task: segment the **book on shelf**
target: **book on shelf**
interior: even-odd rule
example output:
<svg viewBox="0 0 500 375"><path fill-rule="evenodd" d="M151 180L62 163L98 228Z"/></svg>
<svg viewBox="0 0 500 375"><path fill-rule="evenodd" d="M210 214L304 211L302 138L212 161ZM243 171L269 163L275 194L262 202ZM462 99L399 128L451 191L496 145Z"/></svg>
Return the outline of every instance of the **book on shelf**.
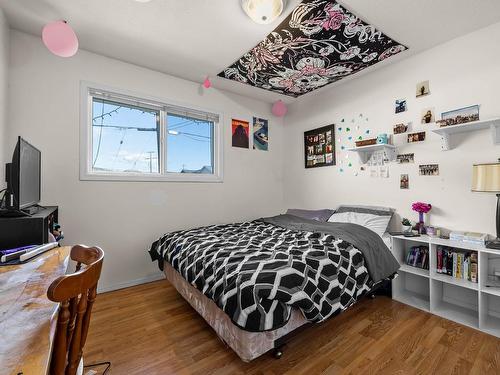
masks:
<svg viewBox="0 0 500 375"><path fill-rule="evenodd" d="M478 276L477 253L472 253L471 256L471 281L477 283L478 281Z"/></svg>
<svg viewBox="0 0 500 375"><path fill-rule="evenodd" d="M457 276L457 254L458 253L454 252L452 254L452 275L455 279Z"/></svg>
<svg viewBox="0 0 500 375"><path fill-rule="evenodd" d="M436 273L444 274L454 278L461 279L477 283L477 252L471 251L462 251L444 246L438 245L436 253Z"/></svg>
<svg viewBox="0 0 500 375"><path fill-rule="evenodd" d="M488 235L483 233L471 232L465 232L453 231L455 232L451 232L449 236L451 241L457 241L464 242L477 245L481 245L483 246L487 243L488 239Z"/></svg>
<svg viewBox="0 0 500 375"><path fill-rule="evenodd" d="M409 252L407 253L405 261L407 265L423 269L429 269L429 250L427 246L415 246L410 248Z"/></svg>

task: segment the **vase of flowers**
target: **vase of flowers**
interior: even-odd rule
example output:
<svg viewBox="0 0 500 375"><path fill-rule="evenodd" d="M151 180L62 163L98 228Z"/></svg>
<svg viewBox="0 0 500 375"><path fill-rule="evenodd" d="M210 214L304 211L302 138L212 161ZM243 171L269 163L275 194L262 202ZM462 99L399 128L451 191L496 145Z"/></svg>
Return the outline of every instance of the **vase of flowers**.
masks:
<svg viewBox="0 0 500 375"><path fill-rule="evenodd" d="M418 212L419 214L419 220L415 228L420 234L425 234L424 214L429 212L431 210L432 206L431 204L420 202L416 202L412 204L412 210Z"/></svg>

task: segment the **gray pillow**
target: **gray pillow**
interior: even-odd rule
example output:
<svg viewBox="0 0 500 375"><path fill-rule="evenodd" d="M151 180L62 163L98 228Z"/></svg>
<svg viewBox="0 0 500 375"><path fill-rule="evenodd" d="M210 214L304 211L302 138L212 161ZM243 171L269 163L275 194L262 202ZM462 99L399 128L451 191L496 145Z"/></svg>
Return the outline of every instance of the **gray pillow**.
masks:
<svg viewBox="0 0 500 375"><path fill-rule="evenodd" d="M297 209L288 209L286 213L287 214L297 216L306 219L314 220L324 222L326 222L334 212L334 210L330 209L313 210Z"/></svg>
<svg viewBox="0 0 500 375"><path fill-rule="evenodd" d="M384 207L376 206L371 206L351 205L342 205L336 209L334 213L354 212L371 214L379 216L391 216L391 218L394 213L394 209Z"/></svg>

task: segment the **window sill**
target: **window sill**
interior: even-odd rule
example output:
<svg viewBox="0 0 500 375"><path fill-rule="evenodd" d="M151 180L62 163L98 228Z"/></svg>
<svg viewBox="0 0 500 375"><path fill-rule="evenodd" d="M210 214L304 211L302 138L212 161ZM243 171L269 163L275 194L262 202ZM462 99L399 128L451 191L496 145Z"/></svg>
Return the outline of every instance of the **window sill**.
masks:
<svg viewBox="0 0 500 375"><path fill-rule="evenodd" d="M219 183L223 182L222 176L214 175L190 174L173 173L164 175L156 174L158 175L140 174L120 174L118 173L114 174L84 173L80 175L80 181L113 181L136 182L180 182L189 183L193 182L202 183Z"/></svg>

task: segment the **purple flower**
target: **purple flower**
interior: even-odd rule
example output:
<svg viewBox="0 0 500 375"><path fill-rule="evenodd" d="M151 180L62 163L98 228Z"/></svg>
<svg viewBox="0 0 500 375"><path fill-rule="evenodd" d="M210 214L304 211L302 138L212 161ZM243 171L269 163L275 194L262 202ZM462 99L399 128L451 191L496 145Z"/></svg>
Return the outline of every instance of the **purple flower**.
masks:
<svg viewBox="0 0 500 375"><path fill-rule="evenodd" d="M432 205L427 203L421 202L416 202L412 204L412 210L421 213L427 213L431 210L432 206Z"/></svg>

